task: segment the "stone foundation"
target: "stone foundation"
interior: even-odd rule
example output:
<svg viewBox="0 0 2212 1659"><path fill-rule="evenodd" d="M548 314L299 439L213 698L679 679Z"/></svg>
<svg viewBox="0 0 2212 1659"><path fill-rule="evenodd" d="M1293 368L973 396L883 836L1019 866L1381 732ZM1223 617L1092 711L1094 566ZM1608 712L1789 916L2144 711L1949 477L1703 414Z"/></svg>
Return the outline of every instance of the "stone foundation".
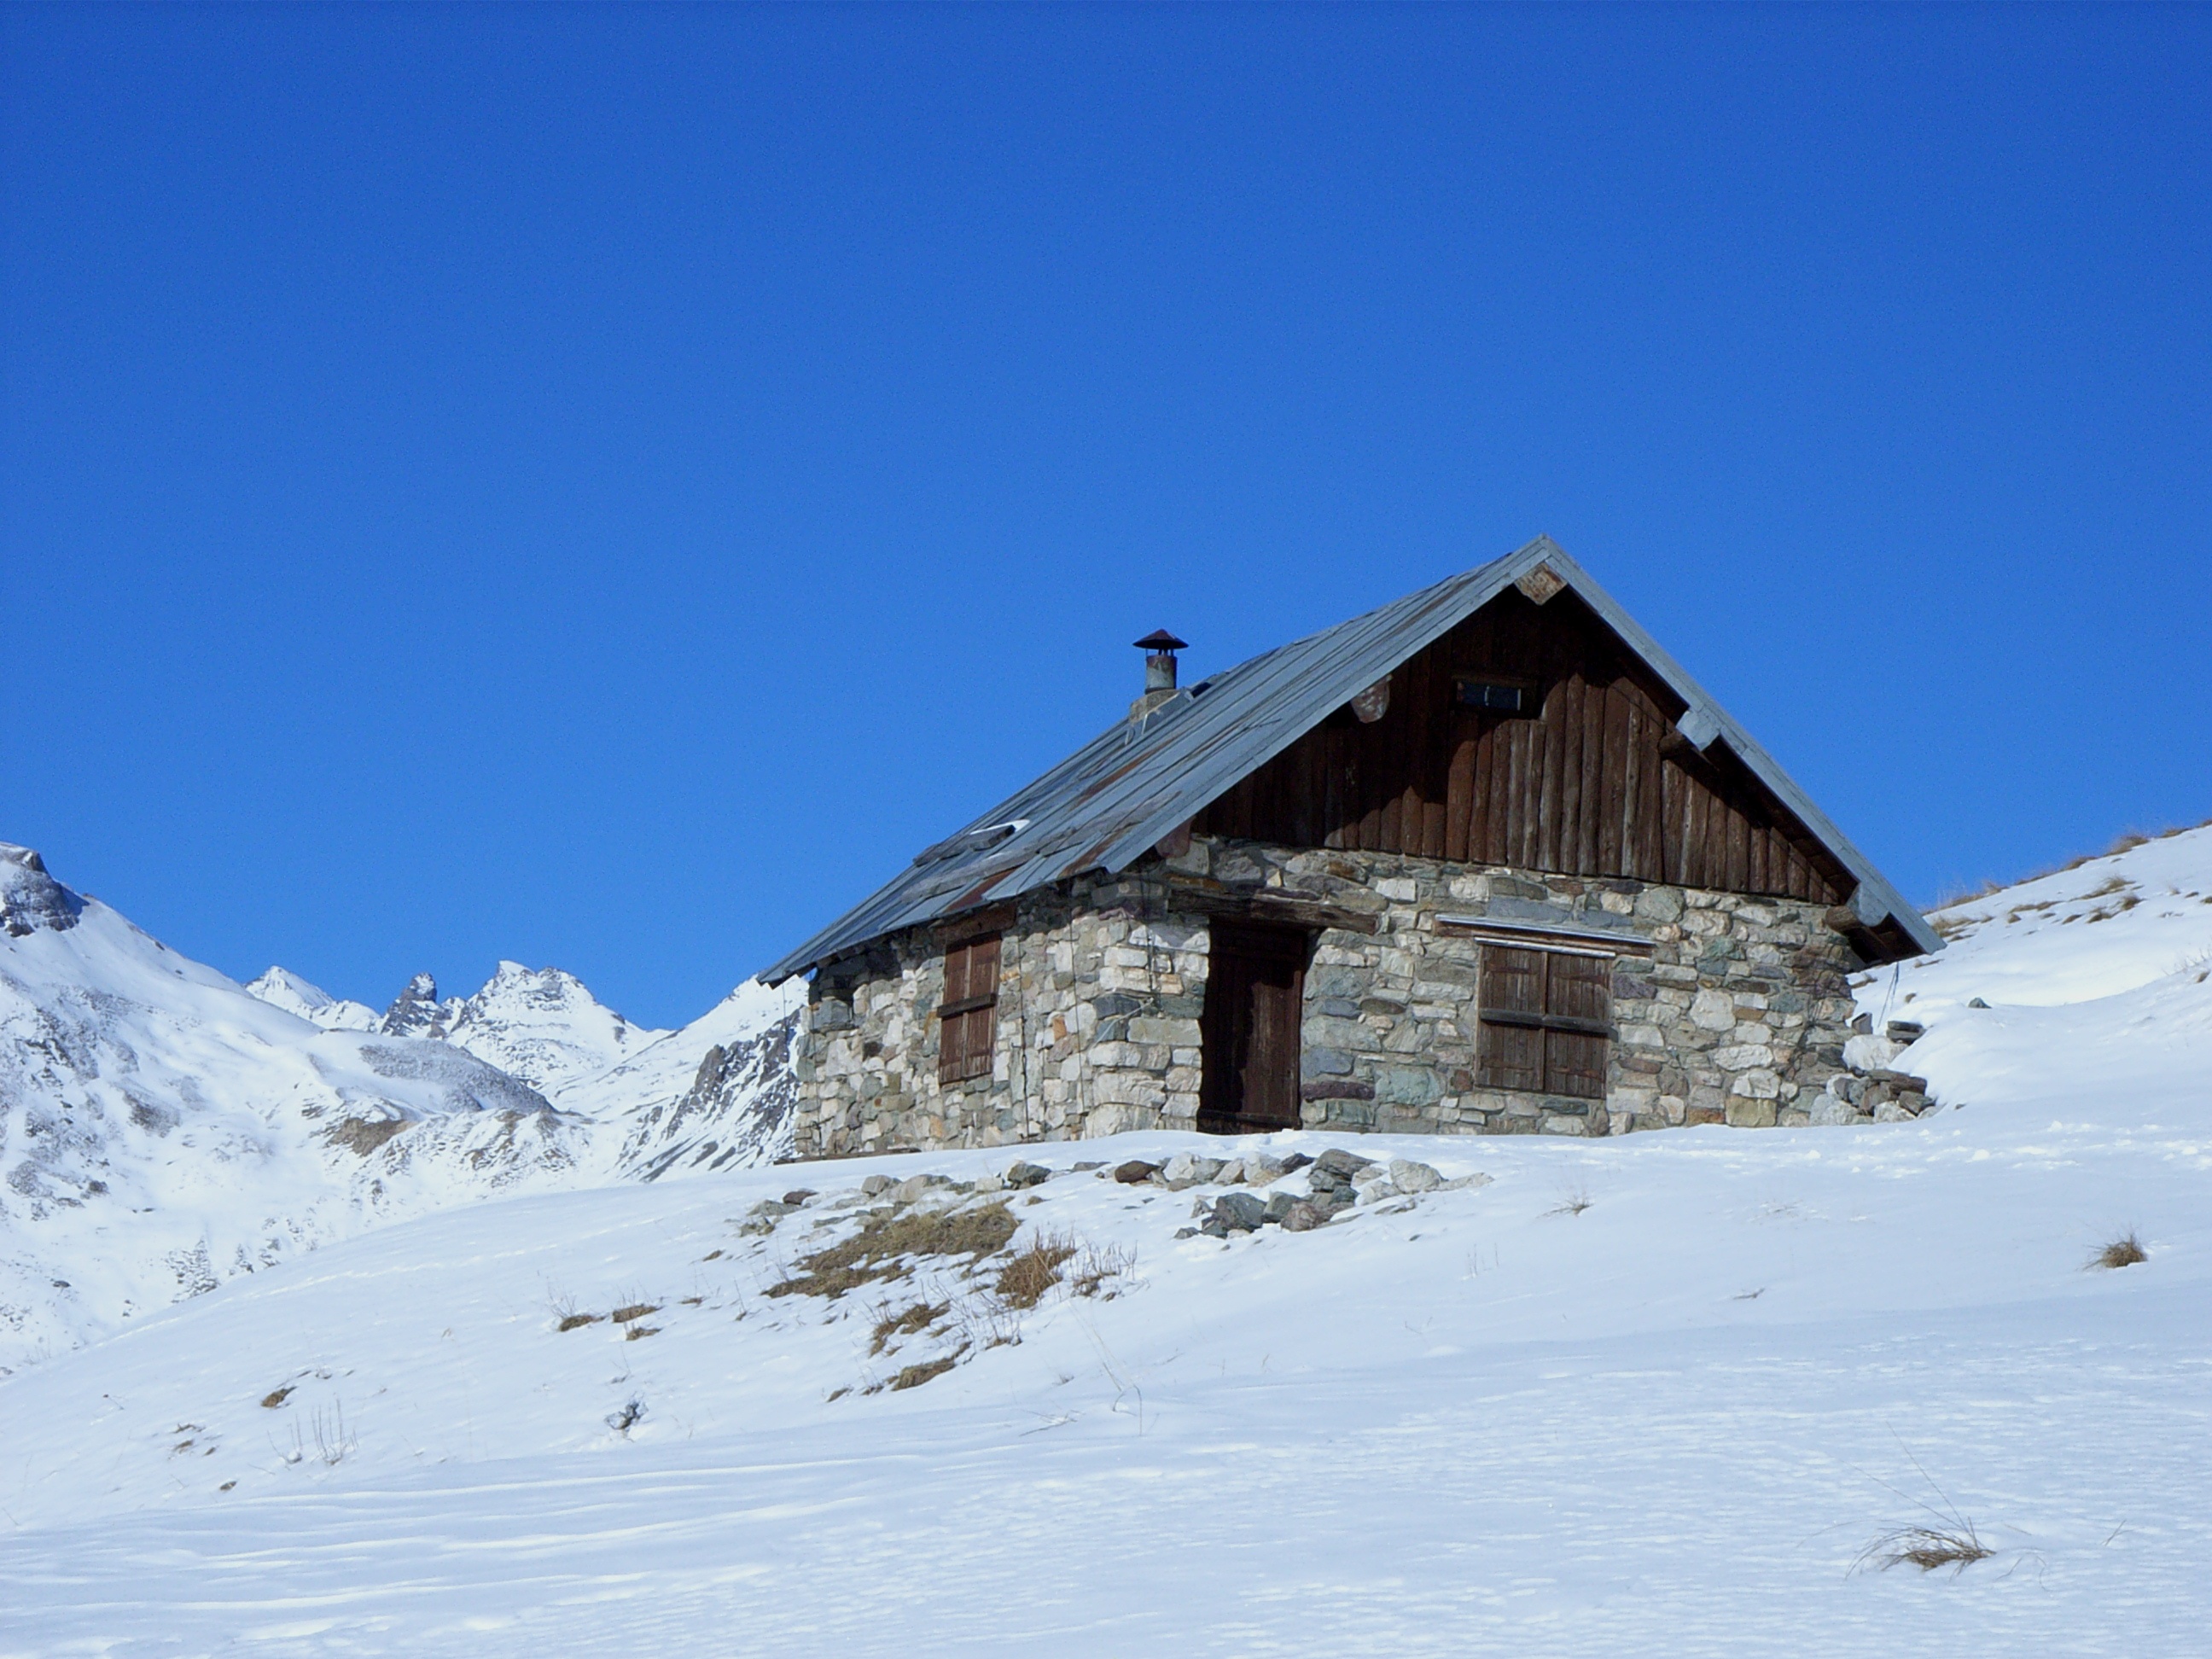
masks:
<svg viewBox="0 0 2212 1659"><path fill-rule="evenodd" d="M890 937L817 971L798 1054L797 1146L802 1157L905 1146L981 1146L1103 1135L1136 1128L1196 1127L1211 907L1239 896L1270 893L1375 919L1374 933L1334 927L1319 932L1306 977L1301 1085L1306 1126L1415 1133L1611 1133L1685 1123L1804 1124L1839 1077L1854 1010L1845 978L1860 963L1815 903L1613 879L1575 878L1411 858L1194 837L1187 854L1022 897L1004 933L992 1075L942 1086L936 1078L943 937L930 927ZM1438 928L1439 913L1621 933L1649 948L1614 957L1608 1091L1603 1102L1478 1090L1474 1082L1480 939Z"/></svg>

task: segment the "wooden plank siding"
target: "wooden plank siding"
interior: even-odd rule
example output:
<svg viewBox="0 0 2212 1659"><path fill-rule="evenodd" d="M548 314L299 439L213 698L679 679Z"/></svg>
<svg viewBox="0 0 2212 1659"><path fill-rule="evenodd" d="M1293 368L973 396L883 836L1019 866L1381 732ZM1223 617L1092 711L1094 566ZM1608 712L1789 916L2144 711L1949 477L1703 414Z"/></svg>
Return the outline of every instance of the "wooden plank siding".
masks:
<svg viewBox="0 0 2212 1659"><path fill-rule="evenodd" d="M1845 873L1759 781L1726 753L1698 754L1674 727L1680 704L1572 593L1541 607L1510 591L1394 672L1387 713L1368 724L1342 708L1217 799L1194 823L1195 831L1292 846L1339 848L1579 875L1614 877L1838 903L1852 885ZM1528 686L1528 713L1518 716L1460 706L1455 690L1457 677L1488 678Z"/></svg>

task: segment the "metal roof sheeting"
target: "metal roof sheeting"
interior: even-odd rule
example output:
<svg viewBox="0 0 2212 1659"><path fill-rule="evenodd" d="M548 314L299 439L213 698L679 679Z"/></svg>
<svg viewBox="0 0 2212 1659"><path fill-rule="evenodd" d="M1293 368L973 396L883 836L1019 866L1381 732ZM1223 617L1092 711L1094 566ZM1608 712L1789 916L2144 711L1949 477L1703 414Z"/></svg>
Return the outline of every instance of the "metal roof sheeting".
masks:
<svg viewBox="0 0 2212 1659"><path fill-rule="evenodd" d="M1767 754L1558 545L1542 536L1514 553L1306 638L1272 650L1180 691L1146 715L1118 722L1043 776L926 852L892 880L764 971L771 985L884 935L1093 871L1118 872L1344 704L1540 566L1550 566L1688 706L1678 725L1702 748L1724 742L1859 882L1850 904L1869 928L1891 921L1925 952L1942 949L1942 939Z"/></svg>

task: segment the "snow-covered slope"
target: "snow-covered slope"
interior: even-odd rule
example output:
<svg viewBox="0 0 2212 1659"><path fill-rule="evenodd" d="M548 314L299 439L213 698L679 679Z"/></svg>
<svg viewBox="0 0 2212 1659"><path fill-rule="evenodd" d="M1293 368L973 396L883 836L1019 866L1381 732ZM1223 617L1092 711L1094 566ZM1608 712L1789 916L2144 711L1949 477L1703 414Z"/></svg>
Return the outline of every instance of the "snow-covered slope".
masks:
<svg viewBox="0 0 2212 1659"><path fill-rule="evenodd" d="M701 1018L673 1032L637 1027L598 1001L579 979L558 969L530 969L505 961L472 996L440 1000L434 976L417 974L381 1017L358 1003L338 1002L298 976L275 967L246 988L322 1025L436 1038L461 1048L532 1084L556 1105L599 1126L590 1170L605 1180L711 1173L775 1161L790 1152L794 1094L790 1052L805 988L794 980L776 989L747 980Z"/></svg>
<svg viewBox="0 0 2212 1659"><path fill-rule="evenodd" d="M579 979L555 967L531 969L517 963L501 960L493 975L472 995L446 1005L442 1037L557 1098L566 1087L602 1073L670 1034L637 1026L599 1002Z"/></svg>
<svg viewBox="0 0 2212 1659"><path fill-rule="evenodd" d="M1931 918L1950 941L1945 951L1861 976L1856 997L1880 1031L1900 1019L1924 1025L1927 1032L1891 1064L1928 1079L1948 1106L2042 1101L2063 1115L2081 1103L2135 1092L2158 1098L2179 1084L2195 1087L2212 1111L2212 824L2141 842L2066 870L1946 907Z"/></svg>
<svg viewBox="0 0 2212 1659"><path fill-rule="evenodd" d="M258 998L325 1030L374 1030L380 1028L382 1017L367 1005L332 997L319 988L279 966L272 966L243 988Z"/></svg>
<svg viewBox="0 0 2212 1659"><path fill-rule="evenodd" d="M1915 1121L1847 1128L1694 1129L1594 1141L1278 1135L1263 1143L1160 1134L1024 1149L1052 1177L1012 1192L930 1184L868 1194L871 1176L994 1184L1012 1152L926 1153L518 1199L401 1224L280 1266L0 1384L1 1556L22 1651L500 1654L890 1652L2179 1655L2201 1651L2212 1519L2212 1054L2207 964L2173 966L2196 919L2169 903L2088 978L2062 958L2115 922L1990 923L1986 945L1859 987L1869 1013L1928 1025L1897 1062L1936 1079L1942 1107ZM1081 1165L1266 1149L1413 1158L1489 1184L1377 1196L1314 1231L1177 1237L1232 1186L1126 1186ZM995 1255L920 1249L859 1280L807 1258L889 1221L988 1249L995 1204L1020 1228ZM1880 1571L1880 1540L1911 1525L1976 1536L1993 1553L1956 1571ZM1031 1307L1006 1269L1032 1244L1066 1255ZM2128 1232L2148 1259L2113 1272L2087 1264ZM2133 854L2084 879L2149 882ZM682 1080L672 1051L651 1068L660 1092ZM2171 866L2172 899L2204 884Z"/></svg>
<svg viewBox="0 0 2212 1659"><path fill-rule="evenodd" d="M361 1003L337 1000L297 975L275 966L246 988L258 996L330 1029L377 1029L389 1035L441 1040L467 1051L552 1097L568 1085L596 1077L671 1033L637 1026L599 1002L578 978L556 967L532 969L505 959L471 996L441 1000L434 976L418 973L380 1016Z"/></svg>
<svg viewBox="0 0 2212 1659"><path fill-rule="evenodd" d="M30 850L0 843L0 1373L116 1329L121 1322L291 1254L390 1219L501 1193L765 1162L788 1148L790 994L746 984L701 1020L677 1033L640 1029L599 1004L571 975L507 963L474 995L442 1003L422 975L382 1017L275 967L246 988L149 939L112 910L68 890Z"/></svg>
<svg viewBox="0 0 2212 1659"><path fill-rule="evenodd" d="M114 1328L120 1322L380 1220L567 1177L585 1149L586 1125L562 1116L526 1084L447 1044L319 1028L148 937L108 908L63 888L29 849L0 845L0 1371Z"/></svg>
<svg viewBox="0 0 2212 1659"><path fill-rule="evenodd" d="M1931 920L1948 942L1944 952L1900 965L1893 975L1897 991L1893 1011L1911 1018L1964 1005L1978 997L1993 1005L2056 1006L2118 994L2212 961L2212 823L2141 842L2045 877L1968 898L1931 913Z"/></svg>
<svg viewBox="0 0 2212 1659"><path fill-rule="evenodd" d="M775 989L749 980L701 1018L659 1040L599 1076L572 1085L556 1096L563 1108L591 1116L609 1128L602 1149L620 1176L653 1180L666 1176L701 1175L772 1162L791 1152L795 1081L791 1068L791 1049L805 993L803 982L793 980Z"/></svg>

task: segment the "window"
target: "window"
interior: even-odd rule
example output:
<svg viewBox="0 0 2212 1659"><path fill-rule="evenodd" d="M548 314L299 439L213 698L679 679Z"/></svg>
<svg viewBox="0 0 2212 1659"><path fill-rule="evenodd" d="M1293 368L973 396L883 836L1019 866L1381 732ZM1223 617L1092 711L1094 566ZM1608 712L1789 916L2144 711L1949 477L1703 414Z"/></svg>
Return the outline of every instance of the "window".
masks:
<svg viewBox="0 0 2212 1659"><path fill-rule="evenodd" d="M939 1074L940 1084L956 1083L988 1075L992 1070L1001 937L994 933L947 946L945 957L945 987L939 1011L941 1028Z"/></svg>
<svg viewBox="0 0 2212 1659"><path fill-rule="evenodd" d="M1479 1084L1486 1088L1602 1100L1607 1093L1611 956L1485 944L1482 951L1479 1018Z"/></svg>
<svg viewBox="0 0 2212 1659"><path fill-rule="evenodd" d="M1516 714L1529 712L1528 688L1516 683L1463 678L1455 681L1456 699L1462 706L1498 713Z"/></svg>

